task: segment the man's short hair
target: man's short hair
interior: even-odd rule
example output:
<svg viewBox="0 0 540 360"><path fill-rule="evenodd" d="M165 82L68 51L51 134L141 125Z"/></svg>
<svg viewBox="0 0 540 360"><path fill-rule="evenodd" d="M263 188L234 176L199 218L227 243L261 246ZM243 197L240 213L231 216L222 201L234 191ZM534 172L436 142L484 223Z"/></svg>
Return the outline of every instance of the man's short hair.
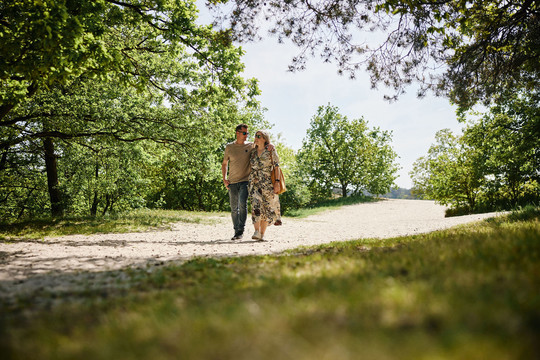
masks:
<svg viewBox="0 0 540 360"><path fill-rule="evenodd" d="M248 125L244 124L240 124L236 127L236 131L240 131L245 128L248 129Z"/></svg>

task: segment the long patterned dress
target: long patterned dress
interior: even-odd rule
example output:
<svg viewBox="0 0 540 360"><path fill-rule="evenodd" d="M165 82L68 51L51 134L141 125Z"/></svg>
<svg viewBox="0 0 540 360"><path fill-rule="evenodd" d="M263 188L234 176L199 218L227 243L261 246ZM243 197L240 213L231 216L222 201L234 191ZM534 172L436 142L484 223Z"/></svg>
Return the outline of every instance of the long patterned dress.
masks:
<svg viewBox="0 0 540 360"><path fill-rule="evenodd" d="M265 220L269 225L281 218L280 211L279 195L275 194L271 180L271 175L272 163L269 150L265 149L259 156L256 148L252 151L250 159L251 169L249 180L249 185L248 190L252 207L252 221L255 223L261 220ZM279 164L279 158L275 149L272 153L273 160L275 164Z"/></svg>

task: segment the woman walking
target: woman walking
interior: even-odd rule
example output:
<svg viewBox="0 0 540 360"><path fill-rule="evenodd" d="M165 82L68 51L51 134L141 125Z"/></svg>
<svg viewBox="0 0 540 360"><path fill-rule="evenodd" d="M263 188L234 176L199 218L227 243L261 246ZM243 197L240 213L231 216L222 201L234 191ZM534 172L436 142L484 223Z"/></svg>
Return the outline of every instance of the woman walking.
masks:
<svg viewBox="0 0 540 360"><path fill-rule="evenodd" d="M252 210L252 219L255 230L252 239L263 241L267 226L274 223L281 224L279 195L275 194L279 191L279 184L273 185L271 179L271 172L274 166L279 166L279 158L275 149L269 151L265 146L270 143L269 136L267 132L260 130L256 132L254 141L255 147L252 151L250 159L251 169L249 180L249 195L251 200Z"/></svg>

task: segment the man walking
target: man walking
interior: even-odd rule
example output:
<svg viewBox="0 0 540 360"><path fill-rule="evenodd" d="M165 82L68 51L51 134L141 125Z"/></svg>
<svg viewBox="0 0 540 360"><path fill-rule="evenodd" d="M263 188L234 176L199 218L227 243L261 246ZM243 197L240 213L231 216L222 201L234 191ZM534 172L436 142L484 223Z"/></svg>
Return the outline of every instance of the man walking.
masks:
<svg viewBox="0 0 540 360"><path fill-rule="evenodd" d="M243 236L247 214L248 184L249 175L251 170L250 163L250 159L251 151L255 144L251 142L247 142L248 133L248 125L244 124L239 124L236 128L236 140L226 145L222 167L222 176L224 185L229 191L229 196L231 208L231 215L235 233L231 239L234 240L241 239ZM273 144L269 144L265 147L271 152L274 148Z"/></svg>
<svg viewBox="0 0 540 360"><path fill-rule="evenodd" d="M235 233L231 240L241 239L243 235L247 214L248 182L250 171L250 154L254 144L246 141L249 134L247 124L241 124L236 127L236 141L228 144L225 149L222 165L222 170L223 182L229 191L232 221ZM227 167L228 169L228 178L227 175Z"/></svg>

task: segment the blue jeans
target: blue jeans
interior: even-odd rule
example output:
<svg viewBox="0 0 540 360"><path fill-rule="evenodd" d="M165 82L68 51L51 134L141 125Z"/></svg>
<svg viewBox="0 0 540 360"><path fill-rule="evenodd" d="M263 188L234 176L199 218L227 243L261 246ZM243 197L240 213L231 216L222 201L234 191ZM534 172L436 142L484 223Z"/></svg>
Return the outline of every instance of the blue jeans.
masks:
<svg viewBox="0 0 540 360"><path fill-rule="evenodd" d="M248 181L231 184L229 184L229 194L231 209L231 214L235 232L236 234L243 233L246 221L247 215L248 182Z"/></svg>

